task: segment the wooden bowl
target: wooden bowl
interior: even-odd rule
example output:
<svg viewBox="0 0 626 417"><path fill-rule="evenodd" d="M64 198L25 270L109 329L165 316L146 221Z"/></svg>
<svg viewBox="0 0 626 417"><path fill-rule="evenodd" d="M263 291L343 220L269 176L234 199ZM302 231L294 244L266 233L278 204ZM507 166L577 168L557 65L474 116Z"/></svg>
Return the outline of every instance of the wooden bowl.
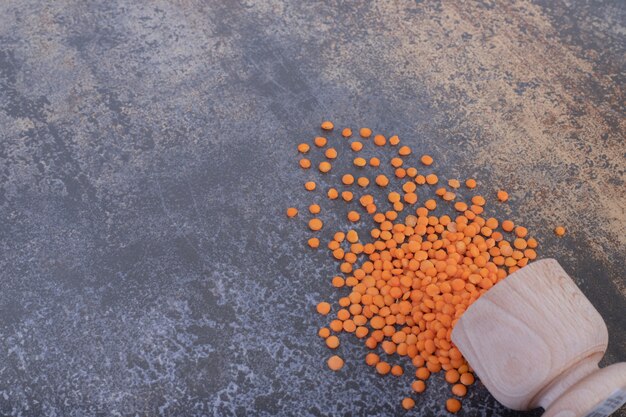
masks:
<svg viewBox="0 0 626 417"><path fill-rule="evenodd" d="M603 356L608 342L607 328L601 316L555 259L548 259L535 262L517 271L496 285L470 306L455 326L451 338L477 375L494 397L505 406L517 410L526 410L542 406L546 410L542 417L600 417L609 415L626 402L626 363L619 363L599 370L598 363Z"/></svg>

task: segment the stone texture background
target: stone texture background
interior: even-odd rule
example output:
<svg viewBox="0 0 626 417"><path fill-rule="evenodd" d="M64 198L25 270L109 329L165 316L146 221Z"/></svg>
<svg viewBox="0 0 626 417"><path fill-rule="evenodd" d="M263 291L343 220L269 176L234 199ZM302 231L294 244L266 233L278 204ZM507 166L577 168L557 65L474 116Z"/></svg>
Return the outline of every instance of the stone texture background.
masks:
<svg viewBox="0 0 626 417"><path fill-rule="evenodd" d="M490 192L500 185L511 192L511 204L497 206L494 213L524 222L541 242L541 256L558 258L607 321L611 338L604 364L626 360L626 235L624 178L626 167L624 84L626 6L623 1L455 2L298 2L169 0L159 1L7 0L0 3L0 416L347 416L400 414L399 400L409 392L410 378L379 378L361 362L365 347L346 336L340 349L348 364L341 373L330 373L323 364L329 353L315 334L322 321L314 312L315 302L337 296L328 281L337 268L324 252L305 249L304 215L295 224L284 219L284 208L305 200L301 185L308 174L296 169L294 145L317 134L320 121L329 117L339 126L369 126L379 133L397 134L417 151L433 154L441 172L450 177L476 175ZM503 409L479 383L465 401L461 416L538 416ZM440 416L449 390L437 375L411 415ZM551 229L559 223L568 227L567 237L554 239ZM326 216L328 236L344 215Z"/></svg>

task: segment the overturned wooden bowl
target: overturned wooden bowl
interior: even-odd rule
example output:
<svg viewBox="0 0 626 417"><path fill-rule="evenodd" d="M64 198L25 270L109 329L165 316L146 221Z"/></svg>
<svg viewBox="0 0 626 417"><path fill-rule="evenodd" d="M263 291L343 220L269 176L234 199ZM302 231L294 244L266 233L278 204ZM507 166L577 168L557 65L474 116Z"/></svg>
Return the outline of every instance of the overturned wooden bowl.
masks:
<svg viewBox="0 0 626 417"><path fill-rule="evenodd" d="M517 410L526 410L538 407L546 409L542 417L597 417L608 416L626 402L626 363L619 363L600 369L597 364L604 355L608 341L608 331L601 316L555 259L547 259L536 262L517 271L496 285L470 306L455 326L451 338L477 375L494 397L505 406Z"/></svg>

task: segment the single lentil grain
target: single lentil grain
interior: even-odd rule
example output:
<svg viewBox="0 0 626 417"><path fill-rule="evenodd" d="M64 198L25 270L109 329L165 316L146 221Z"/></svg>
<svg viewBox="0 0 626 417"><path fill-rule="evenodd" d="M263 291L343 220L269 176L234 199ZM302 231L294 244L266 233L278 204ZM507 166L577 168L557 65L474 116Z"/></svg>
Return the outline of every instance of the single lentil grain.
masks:
<svg viewBox="0 0 626 417"><path fill-rule="evenodd" d="M336 355L333 355L328 359L327 364L330 369L334 371L338 371L339 370L344 366L344 360L340 357Z"/></svg>
<svg viewBox="0 0 626 417"><path fill-rule="evenodd" d="M333 123L330 121L325 121L321 123L321 128L325 130L332 130L334 127Z"/></svg>

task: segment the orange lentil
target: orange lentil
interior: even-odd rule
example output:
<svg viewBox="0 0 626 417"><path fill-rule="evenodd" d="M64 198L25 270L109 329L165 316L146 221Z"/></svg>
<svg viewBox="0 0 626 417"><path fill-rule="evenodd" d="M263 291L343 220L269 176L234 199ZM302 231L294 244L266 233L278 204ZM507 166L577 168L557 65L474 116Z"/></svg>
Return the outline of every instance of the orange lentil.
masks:
<svg viewBox="0 0 626 417"><path fill-rule="evenodd" d="M327 302L321 302L317 304L316 309L318 313L322 315L326 315L330 312L331 308L330 304Z"/></svg>
<svg viewBox="0 0 626 417"><path fill-rule="evenodd" d="M559 237L564 236L566 232L565 228L562 226L558 226L554 229L554 233Z"/></svg>
<svg viewBox="0 0 626 417"><path fill-rule="evenodd" d="M358 212L354 211L350 211L347 216L348 220L352 222L356 222L360 220L360 215Z"/></svg>
<svg viewBox="0 0 626 417"><path fill-rule="evenodd" d="M314 144L318 147L323 147L327 144L327 140L325 137L321 137L319 136L314 139Z"/></svg>
<svg viewBox="0 0 626 417"><path fill-rule="evenodd" d="M389 137L389 144L393 146L395 146L399 144L400 142L400 140L398 136L396 135Z"/></svg>
<svg viewBox="0 0 626 417"><path fill-rule="evenodd" d="M421 393L425 391L426 387L426 385L424 381L420 380L417 380L413 382L411 386L414 392L415 391L417 393Z"/></svg>
<svg viewBox="0 0 626 417"><path fill-rule="evenodd" d="M378 158L374 157L371 157L369 161L370 166L375 167L379 167L380 165L380 160Z"/></svg>
<svg viewBox="0 0 626 417"><path fill-rule="evenodd" d="M409 410L415 407L415 402L412 398L408 397L405 397L402 401L402 406L405 410Z"/></svg>
<svg viewBox="0 0 626 417"><path fill-rule="evenodd" d="M407 156L411 154L411 148L408 146L403 146L399 148L398 153L401 156Z"/></svg>
<svg viewBox="0 0 626 417"><path fill-rule="evenodd" d="M343 325L342 321L338 320L332 320L329 325L330 329L335 332L339 332L342 331L343 327Z"/></svg>
<svg viewBox="0 0 626 417"><path fill-rule="evenodd" d="M454 395L461 397L465 396L467 393L467 388L465 385L461 384L454 384L451 390Z"/></svg>
<svg viewBox="0 0 626 417"><path fill-rule="evenodd" d="M353 164L358 167L364 167L368 164L367 163L366 159L359 157L358 157L353 160Z"/></svg>
<svg viewBox="0 0 626 417"><path fill-rule="evenodd" d="M461 408L461 403L458 399L450 398L446 400L446 409L451 413L457 413Z"/></svg>
<svg viewBox="0 0 626 417"><path fill-rule="evenodd" d="M370 366L374 366L378 363L380 362L380 356L374 353L368 353L365 358L365 360L366 364Z"/></svg>
<svg viewBox="0 0 626 417"><path fill-rule="evenodd" d="M385 175L381 174L377 176L375 180L376 184L382 187L386 187L389 183L389 180Z"/></svg>
<svg viewBox="0 0 626 417"><path fill-rule="evenodd" d="M352 142L350 146L353 151L357 152L361 151L363 147L363 143L358 141L354 141L356 142Z"/></svg>
<svg viewBox="0 0 626 417"><path fill-rule="evenodd" d="M330 163L326 161L322 161L324 162L320 162L318 167L320 172L325 173L329 172L330 171L332 167Z"/></svg>
<svg viewBox="0 0 626 417"><path fill-rule="evenodd" d="M448 191L447 191L443 194L442 198L447 201L451 201L455 199L456 195L455 193ZM465 208L467 208L467 207L465 204Z"/></svg>
<svg viewBox="0 0 626 417"><path fill-rule="evenodd" d="M359 239L358 234L357 232L353 230L349 230L346 234L346 240L351 243L355 243L358 242Z"/></svg>
<svg viewBox="0 0 626 417"><path fill-rule="evenodd" d="M349 128L344 128L341 133L343 137L348 138L352 136L352 130Z"/></svg>
<svg viewBox="0 0 626 417"><path fill-rule="evenodd" d="M318 248L320 243L319 239L314 237L309 239L308 238L307 244L312 248Z"/></svg>
<svg viewBox="0 0 626 417"><path fill-rule="evenodd" d="M502 229L507 232L510 232L514 230L514 224L512 221L508 220L504 220L501 224Z"/></svg>
<svg viewBox="0 0 626 417"><path fill-rule="evenodd" d="M416 175L415 180L416 184L421 185L425 184L426 183L426 179L425 176L421 175Z"/></svg>
<svg viewBox="0 0 626 417"><path fill-rule="evenodd" d="M311 166L311 162L310 160L306 158L302 158L299 162L300 167L304 169L309 169Z"/></svg>
<svg viewBox="0 0 626 417"><path fill-rule="evenodd" d="M465 183L466 187L470 189L474 189L477 185L477 183L475 179L467 179Z"/></svg>
<svg viewBox="0 0 626 417"><path fill-rule="evenodd" d="M391 374L395 376L399 376L403 375L404 372L401 366L397 365L393 365L391 369Z"/></svg>
<svg viewBox="0 0 626 417"><path fill-rule="evenodd" d="M345 284L345 280L343 277L339 276L335 276L332 280L332 285L337 288L340 288L344 286Z"/></svg>
<svg viewBox="0 0 626 417"><path fill-rule="evenodd" d="M421 161L423 165L429 166L433 163L433 159L431 156L427 155L423 155L421 158Z"/></svg>
<svg viewBox="0 0 626 417"><path fill-rule="evenodd" d="M319 219L318 218L314 218L310 220L308 224L310 229L313 231L317 231L321 230L323 226L323 222Z"/></svg>
<svg viewBox="0 0 626 417"><path fill-rule="evenodd" d="M390 372L391 368L391 367L388 363L383 361L379 361L375 366L376 366L376 370L379 374L384 375L388 374Z"/></svg>
<svg viewBox="0 0 626 417"><path fill-rule="evenodd" d="M526 249L524 252L524 256L530 260L532 260L536 259L537 255L535 251L532 249Z"/></svg>
<svg viewBox="0 0 626 417"><path fill-rule="evenodd" d="M336 355L333 355L328 359L327 364L330 369L334 371L338 371L339 370L344 366L344 360L340 357Z"/></svg>
<svg viewBox="0 0 626 417"><path fill-rule="evenodd" d="M370 137L372 133L371 129L367 128L361 128L359 132L361 137L365 138L369 138Z"/></svg>
<svg viewBox="0 0 626 417"><path fill-rule="evenodd" d="M342 199L347 202L349 202L353 200L353 193L349 191L343 191L341 194Z"/></svg>
<svg viewBox="0 0 626 417"><path fill-rule="evenodd" d="M318 336L323 338L325 339L329 337L330 335L330 331L328 328L324 327L322 328L320 328L318 332Z"/></svg>
<svg viewBox="0 0 626 417"><path fill-rule="evenodd" d="M312 214L317 214L321 212L321 208L319 205L315 204L311 204L309 207L309 212Z"/></svg>
<svg viewBox="0 0 626 417"><path fill-rule="evenodd" d="M394 203L400 201L401 196L400 195L399 193L395 192L391 192L388 194L388 198L389 202Z"/></svg>
<svg viewBox="0 0 626 417"><path fill-rule="evenodd" d="M373 203L374 201L372 196L368 194L364 195L359 199L360 204L365 207Z"/></svg>
<svg viewBox="0 0 626 417"><path fill-rule="evenodd" d="M473 197L472 196L471 202L472 200L472 203L478 206L484 206L486 203L486 199L485 201L484 197L478 195Z"/></svg>
<svg viewBox="0 0 626 417"><path fill-rule="evenodd" d="M305 143L300 143L297 148L298 152L305 154L305 153L309 152L310 148L310 146L309 145Z"/></svg>
<svg viewBox="0 0 626 417"><path fill-rule="evenodd" d="M459 381L460 376L458 371L454 369L451 369L446 372L445 377L446 382L451 383L449 384L454 384Z"/></svg>
<svg viewBox="0 0 626 417"><path fill-rule="evenodd" d="M503 190L498 190L497 193L497 197L499 201L504 202L508 200L509 196L507 192Z"/></svg>
<svg viewBox="0 0 626 417"><path fill-rule="evenodd" d="M460 184L459 180L454 179L450 179L448 182L448 185L452 188L460 188Z"/></svg>
<svg viewBox="0 0 626 417"><path fill-rule="evenodd" d="M348 310L344 309L340 309L337 313L337 318L342 321L348 320L350 316L350 314Z"/></svg>
<svg viewBox="0 0 626 417"><path fill-rule="evenodd" d="M528 233L528 230L524 227L520 226L516 226L518 227L515 227L515 233L517 237L522 238L526 237Z"/></svg>
<svg viewBox="0 0 626 417"><path fill-rule="evenodd" d="M309 181L304 184L306 190L311 191L315 190L316 188L316 183L312 181Z"/></svg>
<svg viewBox="0 0 626 417"><path fill-rule="evenodd" d="M430 199L424 202L424 207L431 211L435 210L437 206L436 201L432 199Z"/></svg>
<svg viewBox="0 0 626 417"><path fill-rule="evenodd" d="M330 121L323 121L321 124L321 128L325 130L331 130L334 128L334 124Z"/></svg>
<svg viewBox="0 0 626 417"><path fill-rule="evenodd" d="M463 202L456 202L454 206L457 211L464 212L468 209L467 204ZM445 199L445 196L444 197Z"/></svg>
<svg viewBox="0 0 626 417"><path fill-rule="evenodd" d="M475 205L477 204L472 204L472 207L471 205L470 210L472 210L472 213L476 214L480 214L486 209L484 209L480 206Z"/></svg>
<svg viewBox="0 0 626 417"><path fill-rule="evenodd" d="M338 155L336 149L331 147L332 148L328 148L325 152L325 157L329 159L336 159Z"/></svg>
<svg viewBox="0 0 626 417"><path fill-rule="evenodd" d="M336 259L340 260L344 258L345 253L343 249L339 247L337 249L333 250L333 255Z"/></svg>
<svg viewBox="0 0 626 417"><path fill-rule="evenodd" d="M398 168L402 166L403 165L403 161L401 158L395 157L390 160L391 165L395 168Z"/></svg>
<svg viewBox="0 0 626 417"><path fill-rule="evenodd" d="M414 204L417 202L418 198L417 194L410 192L412 193L406 193L404 196L404 201L408 204Z"/></svg>
<svg viewBox="0 0 626 417"><path fill-rule="evenodd" d="M380 146L384 146L386 143L386 139L383 135L377 134L379 135L375 135L374 140L375 145Z"/></svg>
<svg viewBox="0 0 626 417"><path fill-rule="evenodd" d="M438 177L434 174L427 174L425 178L427 184L432 185L434 185L438 183Z"/></svg>
<svg viewBox="0 0 626 417"><path fill-rule="evenodd" d="M366 187L368 186L370 182L368 178L366 177L359 177L357 180L357 184L361 187Z"/></svg>
<svg viewBox="0 0 626 417"><path fill-rule="evenodd" d="M350 174L346 174L342 176L342 183L346 185L350 185L354 183L354 176L353 176Z"/></svg>
<svg viewBox="0 0 626 417"><path fill-rule="evenodd" d="M417 169L413 167L410 167L406 169L407 176L414 178L417 174Z"/></svg>
<svg viewBox="0 0 626 417"><path fill-rule="evenodd" d="M286 215L291 218L295 217L298 213L298 209L293 207L291 207L286 210Z"/></svg>
<svg viewBox="0 0 626 417"><path fill-rule="evenodd" d="M430 376L430 372L427 368L421 367L416 370L416 377L421 380L427 380Z"/></svg>
<svg viewBox="0 0 626 417"><path fill-rule="evenodd" d="M416 191L417 185L413 182L410 181L403 184L402 188L405 193L411 193L415 191Z"/></svg>
<svg viewBox="0 0 626 417"><path fill-rule="evenodd" d="M473 384L474 382L474 377L471 373L467 372L460 375L460 382L465 385L467 386Z"/></svg>
<svg viewBox="0 0 626 417"><path fill-rule="evenodd" d="M327 347L332 348L330 349L335 349L339 346L340 342L338 337L333 335L326 338L326 343Z"/></svg>
<svg viewBox="0 0 626 417"><path fill-rule="evenodd" d="M514 241L514 247L521 250L525 249L527 246L527 241L521 238L516 238Z"/></svg>
<svg viewBox="0 0 626 417"><path fill-rule="evenodd" d="M330 188L327 193L328 198L332 200L337 199L339 195L338 191L334 188Z"/></svg>

